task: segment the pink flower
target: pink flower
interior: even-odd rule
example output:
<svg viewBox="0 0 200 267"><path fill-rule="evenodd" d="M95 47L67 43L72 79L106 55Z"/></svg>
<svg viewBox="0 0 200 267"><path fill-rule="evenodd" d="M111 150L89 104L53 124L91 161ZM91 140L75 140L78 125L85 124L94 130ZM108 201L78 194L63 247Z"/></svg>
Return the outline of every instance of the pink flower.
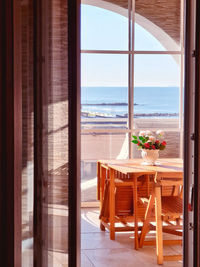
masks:
<svg viewBox="0 0 200 267"><path fill-rule="evenodd" d="M139 136L143 136L144 137L146 133L145 131L140 131Z"/></svg>
<svg viewBox="0 0 200 267"><path fill-rule="evenodd" d="M155 137L151 135L150 137L149 135L149 140L147 141L154 142L155 141Z"/></svg>
<svg viewBox="0 0 200 267"><path fill-rule="evenodd" d="M148 130L146 131L145 132L145 136L149 136L152 135L152 132Z"/></svg>

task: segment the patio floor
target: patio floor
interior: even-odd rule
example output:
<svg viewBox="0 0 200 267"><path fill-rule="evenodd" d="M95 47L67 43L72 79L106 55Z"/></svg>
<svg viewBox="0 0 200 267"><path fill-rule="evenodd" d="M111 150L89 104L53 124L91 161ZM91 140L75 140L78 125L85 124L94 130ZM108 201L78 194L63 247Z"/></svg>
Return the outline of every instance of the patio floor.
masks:
<svg viewBox="0 0 200 267"><path fill-rule="evenodd" d="M99 228L99 208L85 208L81 210L81 267L103 267L107 266L112 267L130 267L135 266L140 267L149 267L158 266L156 262L156 250L155 246L145 246L137 251L134 248L134 233L117 233L115 241L110 240L108 231L102 232ZM182 246L164 246L164 255L175 254L181 254ZM179 262L164 262L164 266L175 267L181 267L183 262ZM173 236L165 234L163 238L168 239ZM150 235L155 237L155 232Z"/></svg>

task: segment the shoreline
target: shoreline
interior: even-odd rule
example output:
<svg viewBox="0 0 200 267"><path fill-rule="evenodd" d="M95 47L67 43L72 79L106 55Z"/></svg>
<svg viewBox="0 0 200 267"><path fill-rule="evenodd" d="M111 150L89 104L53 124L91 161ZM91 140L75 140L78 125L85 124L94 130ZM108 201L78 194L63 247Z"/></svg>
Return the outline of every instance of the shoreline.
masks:
<svg viewBox="0 0 200 267"><path fill-rule="evenodd" d="M81 112L81 117L82 119L86 118L95 118L100 119L98 118L111 119L124 118L128 118L128 114L127 113L123 115L118 114L114 115L107 114L103 113L93 112ZM173 118L178 119L179 115L179 113L161 113L155 112L157 113L136 113L134 114L134 118L146 118L146 117L150 118L154 118L154 119L158 117L159 118Z"/></svg>

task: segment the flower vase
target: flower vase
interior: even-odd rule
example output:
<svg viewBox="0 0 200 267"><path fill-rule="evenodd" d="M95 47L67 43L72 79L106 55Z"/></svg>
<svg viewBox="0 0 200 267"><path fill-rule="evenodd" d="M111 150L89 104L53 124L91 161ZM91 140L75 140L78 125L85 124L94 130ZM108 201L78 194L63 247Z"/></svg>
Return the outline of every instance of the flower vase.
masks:
<svg viewBox="0 0 200 267"><path fill-rule="evenodd" d="M146 149L142 149L141 154L141 155L143 159L142 165L156 165L156 162L159 157L159 149L152 150Z"/></svg>

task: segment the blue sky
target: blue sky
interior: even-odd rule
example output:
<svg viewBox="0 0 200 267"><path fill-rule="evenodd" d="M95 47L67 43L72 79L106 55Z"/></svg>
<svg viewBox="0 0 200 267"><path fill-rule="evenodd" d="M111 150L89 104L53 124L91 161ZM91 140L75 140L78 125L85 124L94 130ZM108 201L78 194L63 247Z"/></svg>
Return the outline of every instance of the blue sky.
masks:
<svg viewBox="0 0 200 267"><path fill-rule="evenodd" d="M82 5L81 12L81 49L102 50L128 50L128 19L125 17L110 11L92 6L86 5ZM81 80L82 86L128 86L128 55L88 54L82 54L81 61ZM135 86L179 86L180 76L180 70L178 65L171 55L135 55ZM165 49L152 35L143 28L137 24L135 24L135 50L153 50L164 51ZM180 56L175 56L179 59Z"/></svg>

